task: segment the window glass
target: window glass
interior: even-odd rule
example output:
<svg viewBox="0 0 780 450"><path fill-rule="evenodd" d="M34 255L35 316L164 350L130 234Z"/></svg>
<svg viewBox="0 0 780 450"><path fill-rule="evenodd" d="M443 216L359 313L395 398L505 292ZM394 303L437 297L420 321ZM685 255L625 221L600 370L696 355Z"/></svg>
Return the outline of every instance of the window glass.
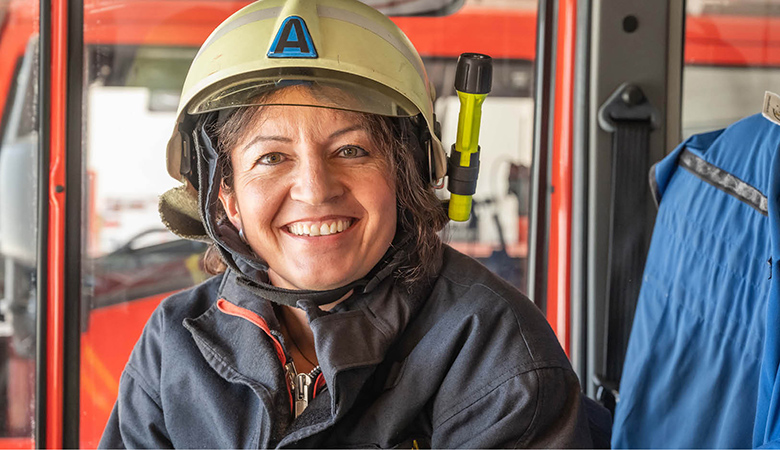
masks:
<svg viewBox="0 0 780 450"><path fill-rule="evenodd" d="M158 195L177 184L165 171L165 147L174 123L180 88L197 48L149 45L132 45L117 37L117 45L87 42L85 49L85 95L84 114L86 121L84 144L87 177L84 201L87 225L84 232L85 249L82 305L86 315L81 345L81 440L84 447L96 447L117 395L119 376L149 314L166 295L205 280L200 260L206 247L203 243L179 239L164 228L157 213Z"/></svg>
<svg viewBox="0 0 780 450"><path fill-rule="evenodd" d="M494 62L493 90L484 104L480 137L480 175L473 203L471 219L466 223L450 222L444 232L444 238L455 248L474 257L526 294L527 286L528 217L530 204L530 178L531 174L534 106L532 95L533 64L529 60L497 58ZM442 126L443 143L448 150L455 142L459 109L459 100L451 84L442 87L442 94L436 102L436 111ZM446 62L445 73L455 73L456 60L452 59ZM433 60L433 67L442 61Z"/></svg>
<svg viewBox="0 0 780 450"><path fill-rule="evenodd" d="M687 5L684 76L683 81L682 123L684 138L696 133L722 128L742 118L762 111L764 91L780 92L780 10L776 1L769 0L736 1L710 0L688 0Z"/></svg>
<svg viewBox="0 0 780 450"><path fill-rule="evenodd" d="M38 120L38 37L39 13L37 1L0 2L0 91L0 103L2 114L0 121L0 447L34 448L34 414L36 335L37 226Z"/></svg>
<svg viewBox="0 0 780 450"><path fill-rule="evenodd" d="M86 174L83 202L85 210L83 296L84 314L81 359L81 445L88 448L96 446L117 395L119 376L149 314L165 296L205 279L201 258L206 245L176 238L164 229L157 214L157 196L177 183L165 172L165 147L174 125L181 86L193 56L214 27L247 2L212 1L186 2L170 1L114 1L111 8L86 7L84 14L84 155ZM435 17L399 17L392 19L403 29L420 52L439 97L435 105L447 150L454 143L459 105L453 86L457 56L463 52L483 52L494 57L493 90L484 105L480 141L482 149L481 175L475 200L475 220L449 226L444 235L451 245L477 258L525 292L528 215L533 118L532 96L536 1L467 1L460 10L450 15Z"/></svg>
<svg viewBox="0 0 780 450"><path fill-rule="evenodd" d="M459 101L453 86L458 55L465 52L485 53L493 57L493 87L483 106L480 136L480 174L469 222L450 222L442 235L451 246L474 257L522 291L527 291L528 216L530 201L530 182L533 134L533 62L535 53L536 9L537 2L527 0L510 2L495 1L469 1L456 13L446 17L400 18L394 19L413 42L423 58L428 74L436 89L437 95L435 110L442 129L442 141L448 153L456 138ZM443 198L450 194L442 189Z"/></svg>

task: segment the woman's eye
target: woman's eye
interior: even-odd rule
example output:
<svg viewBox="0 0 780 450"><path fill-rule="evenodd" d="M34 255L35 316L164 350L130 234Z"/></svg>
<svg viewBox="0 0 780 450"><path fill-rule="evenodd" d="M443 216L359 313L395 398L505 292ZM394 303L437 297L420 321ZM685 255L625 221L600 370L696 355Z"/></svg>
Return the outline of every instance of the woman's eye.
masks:
<svg viewBox="0 0 780 450"><path fill-rule="evenodd" d="M359 147L355 146L346 146L339 149L339 155L346 158L356 158L368 155L368 153L363 149Z"/></svg>
<svg viewBox="0 0 780 450"><path fill-rule="evenodd" d="M258 159L258 163L266 165L274 165L283 162L284 158L281 153L269 153L264 155L263 155Z"/></svg>

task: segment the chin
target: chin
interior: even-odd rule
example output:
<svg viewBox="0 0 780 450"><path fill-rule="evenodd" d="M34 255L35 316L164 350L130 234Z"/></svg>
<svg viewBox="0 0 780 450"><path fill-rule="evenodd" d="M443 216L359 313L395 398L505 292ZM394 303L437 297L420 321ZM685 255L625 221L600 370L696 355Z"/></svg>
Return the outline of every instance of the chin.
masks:
<svg viewBox="0 0 780 450"><path fill-rule="evenodd" d="M339 288L348 284L362 277L360 276L354 276L343 272L335 273L329 273L318 270L305 271L305 275L301 276L302 270L298 270L296 274L286 274L277 272L270 276L272 284L289 289L322 291Z"/></svg>
<svg viewBox="0 0 780 450"><path fill-rule="evenodd" d="M348 284L355 280L350 278L345 278L315 277L311 279L296 280L296 283L300 289L322 291L339 288Z"/></svg>

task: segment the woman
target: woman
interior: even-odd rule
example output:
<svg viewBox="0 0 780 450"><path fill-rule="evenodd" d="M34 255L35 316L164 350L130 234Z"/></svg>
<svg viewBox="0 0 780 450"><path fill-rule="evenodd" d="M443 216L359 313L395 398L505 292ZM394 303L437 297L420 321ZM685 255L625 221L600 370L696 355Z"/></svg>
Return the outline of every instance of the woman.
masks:
<svg viewBox="0 0 780 450"><path fill-rule="evenodd" d="M222 274L164 301L152 316L122 375L119 396L100 447L473 447L535 446L584 447L592 445L578 382L548 325L531 302L473 260L441 244L436 234L448 220L432 186L444 175L446 157L436 134L431 90L419 57L403 34L385 17L359 2L348 0L267 0L247 6L218 27L195 58L184 87L177 129L169 144L169 172L185 185L161 196L162 221L181 236L214 242L207 263Z"/></svg>

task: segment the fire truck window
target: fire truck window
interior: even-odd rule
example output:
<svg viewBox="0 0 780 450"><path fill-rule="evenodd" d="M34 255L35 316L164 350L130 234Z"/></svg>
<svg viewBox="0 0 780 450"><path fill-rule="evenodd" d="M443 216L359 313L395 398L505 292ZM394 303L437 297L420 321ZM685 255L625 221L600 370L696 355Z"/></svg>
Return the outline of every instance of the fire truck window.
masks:
<svg viewBox="0 0 780 450"><path fill-rule="evenodd" d="M689 0L687 4L685 56L683 79L682 125L684 137L697 133L719 129L747 116L761 112L765 91L780 92L780 10L776 1L770 0L739 1L735 0Z"/></svg>
<svg viewBox="0 0 780 450"><path fill-rule="evenodd" d="M39 231L37 226L38 120L38 1L19 1L0 4L0 61L0 138L0 438L0 447L31 448L35 446L34 433L36 322L37 237Z"/></svg>
<svg viewBox="0 0 780 450"><path fill-rule="evenodd" d="M157 211L158 195L177 184L165 171L165 147L173 126L181 88L189 65L197 50L194 43L185 47L166 45L132 45L131 38L112 37L116 43L92 43L88 33L85 37L84 153L85 171L83 204L86 223L84 230L82 306L83 323L81 349L81 438L83 447L96 447L116 397L119 377L131 350L151 312L165 296L203 281L206 277L200 263L206 244L181 239L168 232L160 221ZM128 32L138 32L131 26Z"/></svg>
<svg viewBox="0 0 780 450"><path fill-rule="evenodd" d="M165 148L173 129L180 90L192 59L201 43L222 20L248 2L218 1L184 2L171 0L144 2L118 0L109 8L84 5L84 91L83 114L84 206L80 422L81 446L95 448L116 399L120 375L148 316L165 296L205 280L202 261L205 244L180 239L165 230L157 215L157 196L178 183L166 173ZM446 149L455 142L459 103L453 87L457 57L464 52L487 53L494 58L493 90L484 103L480 137L481 169L471 222L449 225L442 235L451 245L475 257L523 291L526 287L527 230L532 158L533 100L533 66L535 50L536 0L497 1L457 0L416 3L434 4L449 15L393 18L419 50L439 97L435 105Z"/></svg>

